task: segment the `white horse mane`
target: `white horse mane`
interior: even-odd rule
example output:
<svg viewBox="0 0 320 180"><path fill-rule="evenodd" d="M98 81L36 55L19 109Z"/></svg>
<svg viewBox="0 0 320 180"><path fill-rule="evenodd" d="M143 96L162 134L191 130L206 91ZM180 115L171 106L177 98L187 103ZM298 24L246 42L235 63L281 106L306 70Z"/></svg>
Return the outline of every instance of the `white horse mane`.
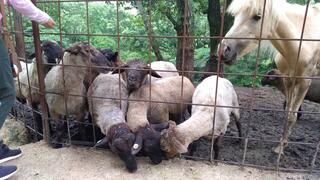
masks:
<svg viewBox="0 0 320 180"><path fill-rule="evenodd" d="M255 15L259 14L262 15L263 13L264 4L266 1L266 9L265 7L266 13L265 11L266 14L272 12L274 8L279 7L280 9L282 4L283 6L283 3L286 3L286 0L233 0L233 1L229 6L227 10L227 12L233 15L236 15L242 12L246 12L250 14L248 15Z"/></svg>
<svg viewBox="0 0 320 180"><path fill-rule="evenodd" d="M244 12L247 16L245 17L255 17L253 16L258 15L262 16L264 12L264 16L269 18L265 18L264 23L264 29L267 29L267 31L272 31L275 27L284 12L283 8L288 4L286 0L233 0L231 4L229 6L227 10L227 12L234 16L236 16ZM265 4L265 8L264 10L264 6Z"/></svg>

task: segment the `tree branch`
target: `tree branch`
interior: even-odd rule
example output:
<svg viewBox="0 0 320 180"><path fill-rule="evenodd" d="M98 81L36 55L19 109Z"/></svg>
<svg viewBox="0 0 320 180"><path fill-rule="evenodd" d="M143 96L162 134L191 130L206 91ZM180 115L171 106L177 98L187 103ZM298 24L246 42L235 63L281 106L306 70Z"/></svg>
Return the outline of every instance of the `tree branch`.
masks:
<svg viewBox="0 0 320 180"><path fill-rule="evenodd" d="M177 30L178 30L178 26L179 26L177 22L173 17L171 13L168 11L166 11L164 12L166 16L169 20L174 26L174 29Z"/></svg>

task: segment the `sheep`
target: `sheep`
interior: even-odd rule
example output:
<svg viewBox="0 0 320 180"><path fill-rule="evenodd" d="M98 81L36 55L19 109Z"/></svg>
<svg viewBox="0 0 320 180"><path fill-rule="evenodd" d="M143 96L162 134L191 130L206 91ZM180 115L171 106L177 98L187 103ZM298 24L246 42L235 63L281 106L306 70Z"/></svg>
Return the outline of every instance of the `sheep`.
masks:
<svg viewBox="0 0 320 180"><path fill-rule="evenodd" d="M22 70L19 74L18 77L14 79L15 83L16 91L16 95L18 99L26 99L28 105L33 108L36 108L40 101L38 89L39 89L38 74L37 68L35 60L34 53L28 57L33 59L31 63L23 63L22 61ZM56 64L58 61L58 59L61 59L62 53L62 49L57 42L53 41L45 41L41 43L42 55L42 59L44 64L48 63L52 64ZM46 75L51 68L52 67L48 65L44 65L44 75ZM31 90L29 92L29 81L30 83Z"/></svg>
<svg viewBox="0 0 320 180"><path fill-rule="evenodd" d="M165 153L167 158L170 158L178 154L187 152L189 144L204 136L212 135L214 112L216 110L215 116L214 135L215 139L214 146L215 154L214 158L217 159L219 155L219 143L223 134L225 134L230 121L230 115L233 115L236 121L236 124L239 131L239 136L242 137L241 126L239 119L240 118L238 98L231 82L223 78L218 77L218 84L217 84L217 76L211 76L204 79L197 87L192 98L192 103L195 104L215 105L222 106L235 107L237 108L215 107L211 106L193 105L192 108L192 114L190 118L184 122L176 126L174 123L170 123L169 128L162 131L160 140L161 148ZM216 102L215 99L215 94L217 93ZM216 93L216 85L218 86Z"/></svg>
<svg viewBox="0 0 320 180"><path fill-rule="evenodd" d="M100 51L97 50L92 46L86 42L81 42L73 45L70 48L66 49L62 60L59 65L54 67L50 70L45 78L45 84L47 93L46 98L50 116L55 120L62 118L66 118L67 115L73 115L77 121L83 121L85 114L87 108L85 94L86 96L87 89L84 81L87 77L88 73L90 69L90 65L95 66L101 65L94 59L98 58L99 60L102 55ZM55 121L58 132L56 132L58 141L65 129L65 122ZM67 106L64 106L66 102ZM66 95L64 96L65 91ZM63 66L61 66L63 62Z"/></svg>
<svg viewBox="0 0 320 180"><path fill-rule="evenodd" d="M125 115L127 111L127 100L115 100L121 98L126 99L128 98L128 94L125 82L116 74L115 75L105 74L98 75L89 88L87 95L88 98L89 110L94 123L99 127L101 131L106 137L101 141L97 144L101 146L104 144L108 144L112 151L117 154L125 163L126 168L131 172L135 172L137 169L137 164L135 156L131 152L131 148L133 145L135 140L135 136L130 129L125 120ZM104 99L101 97L112 98L117 98L115 99Z"/></svg>
<svg viewBox="0 0 320 180"><path fill-rule="evenodd" d="M281 93L285 95L285 92L283 79L279 70L275 69L272 69L268 71L263 78L262 77L261 83L263 86L268 85L276 87ZM320 87L320 79L312 79L311 85L310 86L305 97L305 99L318 103L320 103L320 95L319 91ZM298 112L297 119L299 120L302 115L301 112L302 110L300 105ZM284 104L284 108L286 104L286 102L285 101Z"/></svg>
<svg viewBox="0 0 320 180"><path fill-rule="evenodd" d="M127 62L120 67L120 69L115 69L117 70L113 71L113 74L117 73L121 73L123 74L122 76L126 82L129 93L130 93L135 90L136 90L144 84L146 84L146 80L144 79L148 76L146 75L149 74L154 77L159 78L161 78L162 77L143 61L139 59L134 59Z"/></svg>
<svg viewBox="0 0 320 180"><path fill-rule="evenodd" d="M127 116L127 123L131 130L136 133L137 139L142 139L142 141L136 142L134 146L140 147L142 145L142 152L148 156L154 164L159 164L162 160L162 153L160 149L160 132L158 132L149 124L156 124L168 122L171 119L179 119L180 115L184 112L187 107L186 103L190 103L191 101L194 90L194 86L188 78L181 76L174 76L161 79L150 84L143 85L138 89L132 92L129 96L129 102ZM148 103L150 97L152 101L167 102L180 102L185 104L157 103L154 102ZM183 87L183 96L181 96L181 90ZM166 127L164 125L160 130ZM150 95L150 87L151 89L151 98ZM134 100L140 100L138 101L132 101Z"/></svg>
<svg viewBox="0 0 320 180"><path fill-rule="evenodd" d="M121 63L118 59L118 52L114 52L110 49L108 48L104 48L106 49L98 49L98 50L101 54L92 59L92 63L97 65L99 67L90 67L92 68L87 71L89 71L89 75L85 77L84 83L86 88L87 90L89 86L93 81L101 72L103 73L107 73L110 71L112 71L116 69L114 68L120 66L120 62Z"/></svg>
<svg viewBox="0 0 320 180"><path fill-rule="evenodd" d="M153 63L152 61L150 65L151 69L152 69L163 78L175 76L179 76L179 75L178 71L176 67L173 63L166 61L154 61ZM148 75L146 79L146 82L149 83L150 81L150 76ZM157 78L151 77L151 81L159 80L159 78Z"/></svg>

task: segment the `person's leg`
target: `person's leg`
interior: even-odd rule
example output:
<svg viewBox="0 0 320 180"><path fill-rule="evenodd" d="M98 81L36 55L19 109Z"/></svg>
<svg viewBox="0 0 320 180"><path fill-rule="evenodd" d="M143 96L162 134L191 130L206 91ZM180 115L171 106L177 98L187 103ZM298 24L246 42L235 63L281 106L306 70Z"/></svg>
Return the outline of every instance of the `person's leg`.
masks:
<svg viewBox="0 0 320 180"><path fill-rule="evenodd" d="M12 74L12 71L10 63L8 58L8 54L2 39L0 39L0 128L1 128L4 122L14 103L15 99L15 92Z"/></svg>
<svg viewBox="0 0 320 180"><path fill-rule="evenodd" d="M4 45L3 41L0 37L0 130L3 125L5 120L11 109L14 103L15 99L15 92L12 74L12 71L9 59L8 60L8 55L7 50ZM0 140L0 163L13 159L17 158L17 157L21 156L21 150L19 149L12 150L10 149ZM6 179L13 175L17 170L17 166L0 166L0 180L2 179Z"/></svg>

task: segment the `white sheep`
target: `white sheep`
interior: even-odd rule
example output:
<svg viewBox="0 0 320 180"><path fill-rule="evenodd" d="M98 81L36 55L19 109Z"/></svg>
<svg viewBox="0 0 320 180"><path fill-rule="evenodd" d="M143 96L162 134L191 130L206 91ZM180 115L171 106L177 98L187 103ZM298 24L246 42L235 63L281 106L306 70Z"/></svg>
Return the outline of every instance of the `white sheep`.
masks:
<svg viewBox="0 0 320 180"><path fill-rule="evenodd" d="M129 100L140 100L138 101L129 101L128 111L127 116L127 120L128 124L133 131L136 132L138 131L139 127L143 127L149 123L155 124L164 122L169 121L169 114L171 119L178 120L181 114L187 108L187 104L183 104L181 105L177 102L187 103L191 103L192 96L194 91L194 87L192 83L188 78L181 76L173 76L156 81L150 85L150 84L143 85L138 89L130 94ZM167 103L160 103L152 102L150 107L149 98L153 101L166 102L174 102L173 104ZM150 96L150 87L151 89L151 99ZM182 87L184 92L181 94Z"/></svg>
<svg viewBox="0 0 320 180"><path fill-rule="evenodd" d="M92 83L88 90L87 96L88 100L89 110L94 122L101 130L104 135L107 135L109 130L111 126L122 123L125 123L125 114L126 116L128 101L127 103L128 94L125 82L120 78L118 74L99 74L96 78ZM119 101L120 97L126 100L120 100ZM106 97L106 99L103 98Z"/></svg>
<svg viewBox="0 0 320 180"><path fill-rule="evenodd" d="M219 77L218 80L217 97L215 102L217 76L210 76L202 81L197 87L194 93L192 100L192 104L202 104L207 106L195 105L192 106L192 114L190 118L177 126L173 123L166 129L161 132L161 149L165 152L167 157L172 157L178 154L187 152L189 144L204 136L212 135L213 126L214 110L216 109L215 119L214 134L216 139L215 144L215 158L217 160L219 148L218 146L221 135L225 134L230 121L230 115L234 115L240 135L241 137L241 129L239 121L240 116L238 107L239 107L237 95L230 81ZM234 107L236 108L217 107L213 107L213 105L221 106Z"/></svg>
<svg viewBox="0 0 320 180"><path fill-rule="evenodd" d="M39 94L39 88L38 73L37 66L35 58L33 58L31 63L27 63L21 62L22 67L22 71L18 74L18 77L14 78L16 93L17 98L24 99L26 99L27 103L30 107L36 108L37 104L39 104L40 99ZM61 57L62 53L62 49L57 42L53 41L45 41L41 43L42 55L42 59L44 64L48 63L53 64L57 64L57 63ZM52 65L43 65L44 75L46 75L50 69L51 69ZM30 56L32 57L35 55L33 54Z"/></svg>
<svg viewBox="0 0 320 180"><path fill-rule="evenodd" d="M142 137L143 143L142 150L148 155L153 163L160 163L162 160L162 153L160 149L160 133L157 133L148 123L155 124L167 122L171 119L180 120L180 116L186 109L188 104L181 104L178 102L185 103L191 103L192 96L194 91L194 86L188 78L181 76L174 76L161 79L149 84L142 85L140 88L132 92L129 97L129 102L127 116L127 123L133 132L137 132L137 137ZM153 101L163 102L161 103L153 102L149 103L149 98ZM139 148L142 144L137 144ZM184 92L181 94L182 87ZM133 101L138 100L140 101Z"/></svg>
<svg viewBox="0 0 320 180"><path fill-rule="evenodd" d="M173 63L166 61L155 61L150 64L151 69L153 69L157 74L161 76L161 78L159 78L151 77L151 79L152 81L161 79L162 78L170 77L175 76L179 76L179 75L178 71L176 67ZM150 75L147 75L146 80L146 82L148 82L150 81Z"/></svg>
<svg viewBox="0 0 320 180"><path fill-rule="evenodd" d="M52 68L47 75L45 79L46 91L46 98L50 116L55 120L54 123L56 126L55 137L57 142L60 142L64 135L66 127L66 122L56 121L60 119L66 119L68 115L75 117L76 121L83 121L87 110L86 96L88 87L89 87L99 73L104 73L110 70L104 68L112 65L117 66L118 60L118 53L114 53L109 57L86 42L81 42L73 45L70 48L66 49L62 60L59 65ZM81 127L80 131L81 138L85 138L85 129ZM57 147L61 146L58 144L52 144Z"/></svg>
<svg viewBox="0 0 320 180"><path fill-rule="evenodd" d="M46 98L49 111L50 115L55 121L57 131L56 133L57 137L57 141L61 141L60 138L62 137L66 127L64 122L56 121L60 119L64 119L68 116L72 115L80 122L84 120L85 113L87 109L85 96L87 91L84 80L88 74L90 67L90 63L92 66L96 66L100 64L99 62L93 63L102 56L101 52L97 50L92 46L85 42L75 44L71 47L65 50L64 54L63 59L58 66L53 67L48 73L45 79L46 92Z"/></svg>
<svg viewBox="0 0 320 180"><path fill-rule="evenodd" d="M83 50L80 48L86 48L84 45L80 44L66 50L63 57L63 67L62 65L62 60L59 65L52 68L48 73L45 79L45 84L47 93L46 98L50 114L52 118L56 119L60 119L62 117L60 115L76 114L79 120L84 117L85 103L85 97L80 96L86 94L86 90L84 86L83 81L86 75L87 71L86 66L90 65L88 59L90 55L89 48ZM73 67L69 65L85 66L83 67ZM68 110L65 109L65 103L67 103ZM64 98L64 92L67 92L66 98ZM81 95L79 96L72 96L68 94Z"/></svg>
<svg viewBox="0 0 320 180"><path fill-rule="evenodd" d="M128 90L129 88L129 93L141 87L142 85L147 84L150 82L150 75L152 76L151 79L153 81L159 80L163 77L179 76L179 74L177 71L176 67L172 63L164 61L160 61L152 62L150 66L142 60L140 59L132 59L134 60L130 60L125 63L120 67L120 73L122 73L123 77L127 84ZM177 72L166 72L161 70L175 71ZM118 73L119 71L117 70L116 70L112 73ZM155 68L156 70L152 69ZM127 68L129 69L124 69Z"/></svg>
<svg viewBox="0 0 320 180"><path fill-rule="evenodd" d="M131 152L131 148L135 141L135 135L131 131L125 120L125 116L127 111L127 100L119 100L128 98L128 93L126 85L124 81L120 78L118 74L113 75L109 74L99 74L89 88L87 95L88 99L89 110L95 124L100 128L102 133L106 135L103 143L108 144L111 149L124 161L127 168L131 173L137 170L137 165L135 157Z"/></svg>

